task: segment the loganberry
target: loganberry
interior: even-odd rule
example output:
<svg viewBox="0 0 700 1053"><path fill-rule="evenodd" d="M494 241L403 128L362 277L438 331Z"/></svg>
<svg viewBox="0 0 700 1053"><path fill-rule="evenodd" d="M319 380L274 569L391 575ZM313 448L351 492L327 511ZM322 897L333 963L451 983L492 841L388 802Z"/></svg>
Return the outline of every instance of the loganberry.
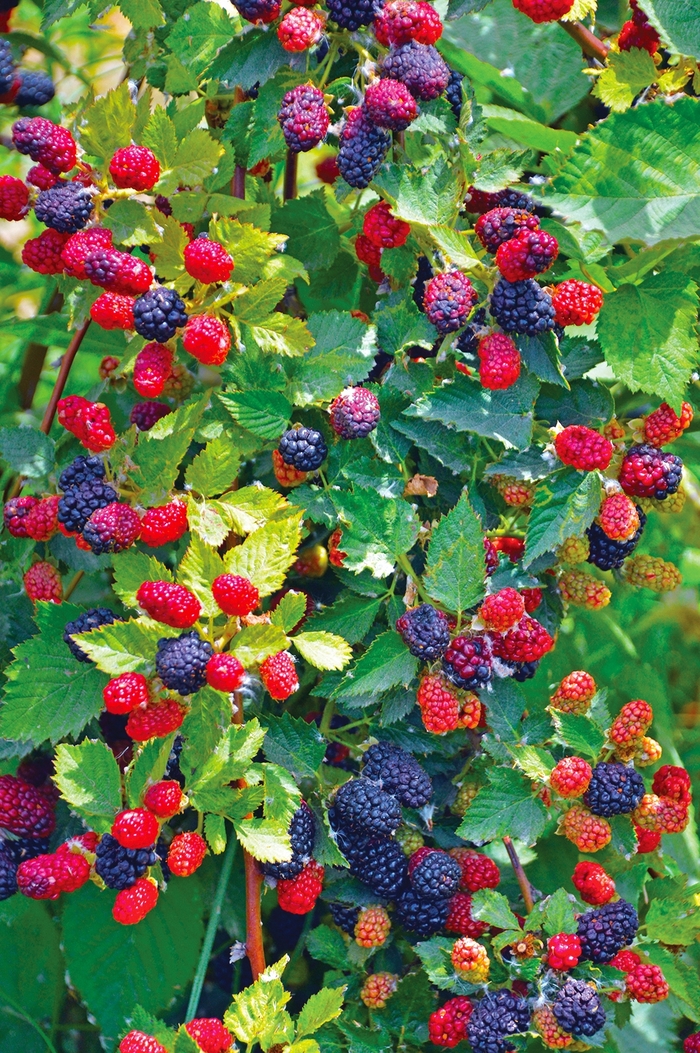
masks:
<svg viewBox="0 0 700 1053"><path fill-rule="evenodd" d="M243 617L249 614L258 606L260 598L258 590L249 579L239 575L231 574L223 574L215 578L212 584L212 594L218 606L229 616Z"/></svg>
<svg viewBox="0 0 700 1053"><path fill-rule="evenodd" d="M135 742L144 742L154 738L162 738L176 730L182 725L186 712L185 708L174 698L169 697L151 701L147 705L138 707L130 712L126 726L126 732Z"/></svg>
<svg viewBox="0 0 700 1053"><path fill-rule="evenodd" d="M487 856L470 849L460 847L450 850L450 855L459 862L462 872L460 883L460 890L473 893L486 888L496 888L500 881L500 871L496 863Z"/></svg>
<svg viewBox="0 0 700 1053"><path fill-rule="evenodd" d="M293 656L287 651L282 651L268 657L260 664L260 676L263 684L273 699L283 701L300 688Z"/></svg>
<svg viewBox="0 0 700 1053"><path fill-rule="evenodd" d="M693 407L687 402L682 402L680 418L668 404L664 402L655 411L645 418L644 425L644 437L645 443L657 447L669 444L679 438L689 426L693 419Z"/></svg>
<svg viewBox="0 0 700 1053"><path fill-rule="evenodd" d="M413 40L398 47L392 47L382 63L382 74L405 84L417 100L430 101L436 98L444 92L450 80L450 70L440 54L433 46L420 43Z"/></svg>
<svg viewBox="0 0 700 1053"><path fill-rule="evenodd" d="M555 238L543 230L523 228L511 238L501 243L496 252L496 264L503 277L509 282L518 282L533 278L548 269L556 259L558 254L558 244Z"/></svg>
<svg viewBox="0 0 700 1053"><path fill-rule="evenodd" d="M652 723L653 717L652 707L645 700L637 699L625 704L612 723L609 733L610 740L618 746L625 745L642 738Z"/></svg>
<svg viewBox="0 0 700 1053"><path fill-rule="evenodd" d="M153 1037L141 1031L131 1030L121 1041L118 1048L118 1053L167 1053L165 1047Z"/></svg>
<svg viewBox="0 0 700 1053"><path fill-rule="evenodd" d="M498 632L505 632L519 622L525 613L525 606L524 599L518 591L510 587L506 587L498 592L486 597L478 612L481 620L486 628Z"/></svg>
<svg viewBox="0 0 700 1053"><path fill-rule="evenodd" d="M141 535L140 540L149 547L158 547L179 540L188 528L187 511L187 505L183 502L176 499L164 505L155 507L146 510L141 519Z"/></svg>
<svg viewBox="0 0 700 1053"><path fill-rule="evenodd" d="M472 1002L465 996L458 996L451 999L438 1009L432 1012L428 1020L428 1037L433 1044L445 1048L452 1048L466 1039L468 1022L473 1010Z"/></svg>
<svg viewBox="0 0 700 1053"><path fill-rule="evenodd" d="M625 494L617 493L606 497L602 502L597 522L607 537L615 541L625 541L633 537L640 527L640 520L639 509L631 499Z"/></svg>
<svg viewBox="0 0 700 1053"><path fill-rule="evenodd" d="M194 873L199 867L203 861L207 851L207 844L200 835L194 832L189 832L176 835L173 839L168 852L167 863L170 870L175 876L187 877Z"/></svg>
<svg viewBox="0 0 700 1053"><path fill-rule="evenodd" d="M593 905L602 905L610 901L615 894L616 888L613 880L600 864L590 861L584 861L576 864L572 877L572 881L584 902Z"/></svg>
<svg viewBox="0 0 700 1053"><path fill-rule="evenodd" d="M136 594L137 601L150 617L159 622L177 628L189 628L197 621L201 613L201 605L198 599L190 590L183 586L164 581L146 581L140 586Z"/></svg>
<svg viewBox="0 0 700 1053"><path fill-rule="evenodd" d="M435 44L442 34L442 22L435 8L424 0L389 0L374 17L374 32L379 43L386 47L402 45L414 41L426 45Z"/></svg>
<svg viewBox="0 0 700 1053"><path fill-rule="evenodd" d="M245 676L245 670L239 660L229 653L213 654L207 663L206 672L207 683L215 689L229 693L237 690L241 685Z"/></svg>
<svg viewBox="0 0 700 1053"><path fill-rule="evenodd" d="M682 475L682 460L674 454L662 452L653 445L646 443L633 446L629 449L622 462L619 475L620 484L624 492L631 497L639 497L654 498L660 501L675 493L678 489Z"/></svg>
<svg viewBox="0 0 700 1053"><path fill-rule="evenodd" d="M571 425L561 430L556 436L554 443L557 455L563 463L584 471L592 471L596 469L603 471L609 466L613 451L612 443L603 436L589 428L581 425Z"/></svg>
<svg viewBox="0 0 700 1053"><path fill-rule="evenodd" d="M140 923L156 905L159 896L157 883L149 878L140 878L131 886L118 892L113 906L112 913L115 921L124 925L131 925Z"/></svg>
<svg viewBox="0 0 700 1053"><path fill-rule="evenodd" d="M147 848L156 841L159 830L159 825L156 818L144 808L136 808L118 813L111 828L111 835L124 847L134 849Z"/></svg>
<svg viewBox="0 0 700 1053"><path fill-rule="evenodd" d="M59 571L54 565L44 561L40 561L33 564L25 573L23 579L24 588L30 600L34 602L45 601L56 603L60 603L63 595L62 579Z"/></svg>
<svg viewBox="0 0 700 1053"><path fill-rule="evenodd" d="M664 765L654 774L652 786L653 792L661 796L666 796L683 804L689 804L691 799L690 788L691 784L689 772L683 768L673 765Z"/></svg>
<svg viewBox="0 0 700 1053"><path fill-rule="evenodd" d="M440 674L430 674L422 677L417 694L417 699L425 729L435 734L442 734L454 730L459 726L460 704L460 698L456 687Z"/></svg>
<svg viewBox="0 0 700 1053"><path fill-rule="evenodd" d="M566 971L575 967L578 963L582 953L579 937L575 934L558 933L547 940L547 963L550 968L562 971Z"/></svg>
<svg viewBox="0 0 700 1053"><path fill-rule="evenodd" d="M21 179L4 174L0 179L0 219L11 221L22 220L29 210L29 189Z"/></svg>
<svg viewBox="0 0 700 1053"><path fill-rule="evenodd" d="M99 296L90 308L90 314L93 321L106 330L118 329L129 330L134 328L134 297L127 295L110 292L105 292Z"/></svg>
<svg viewBox="0 0 700 1053"><path fill-rule="evenodd" d="M367 87L364 99L364 107L371 122L381 128L397 131L404 131L420 113L413 95L402 81L383 78Z"/></svg>
<svg viewBox="0 0 700 1053"><path fill-rule="evenodd" d="M393 215L391 208L387 202L381 201L372 206L364 216L363 225L363 232L372 244L379 248L395 248L404 245L408 238L411 229L409 224ZM401 0L390 0L390 2L401 2Z"/></svg>
<svg viewBox="0 0 700 1053"><path fill-rule="evenodd" d="M14 123L12 130L12 140L19 153L27 155L51 171L58 173L69 171L76 164L76 143L68 130L42 117L27 118L23 117Z"/></svg>
<svg viewBox="0 0 700 1053"><path fill-rule="evenodd" d="M37 237L26 241L22 249L22 262L31 269L40 274L61 274L64 269L63 250L70 235L47 228Z"/></svg>
<svg viewBox="0 0 700 1053"><path fill-rule="evenodd" d="M482 338L478 343L479 373L480 380L483 387L490 390L503 390L512 386L519 379L521 367L521 358L520 353L511 338L505 334L494 332Z"/></svg>
<svg viewBox="0 0 700 1053"><path fill-rule="evenodd" d="M174 780L163 780L149 786L143 798L144 806L157 817L163 819L168 819L181 811L186 800L178 782Z"/></svg>
<svg viewBox="0 0 700 1053"><path fill-rule="evenodd" d="M209 239L208 236L201 234L185 247L183 255L187 273L198 281L207 284L228 281L234 268L234 260L222 245Z"/></svg>
<svg viewBox="0 0 700 1053"><path fill-rule="evenodd" d="M323 887L324 869L319 863L312 859L296 877L291 879L280 879L277 883L278 902L281 909L293 914L308 914L314 907Z"/></svg>
<svg viewBox="0 0 700 1053"><path fill-rule="evenodd" d="M119 552L133 545L140 535L141 521L136 511L125 503L113 502L98 509L90 515L83 528L82 537L92 551L96 554Z"/></svg>
<svg viewBox="0 0 700 1053"><path fill-rule="evenodd" d="M294 53L307 50L314 46L320 40L325 28L325 15L320 12L308 10L304 7L294 7L284 15L277 29L277 36L284 50Z"/></svg>
<svg viewBox="0 0 700 1053"><path fill-rule="evenodd" d="M139 395L145 398L155 398L162 394L167 380L171 374L173 362L173 352L167 346L156 343L148 343L137 355L134 363L133 378L134 386Z"/></svg>
<svg viewBox="0 0 700 1053"><path fill-rule="evenodd" d="M568 280L559 284L555 289L552 295L552 302L555 312L557 324L563 327L590 324L598 314L603 304L603 294L598 287L579 280Z"/></svg>
<svg viewBox="0 0 700 1053"><path fill-rule="evenodd" d="M133 189L139 191L147 191L153 189L160 176L160 164L150 148L131 145L117 150L110 161L109 171L115 186L121 189Z"/></svg>
<svg viewBox="0 0 700 1053"><path fill-rule="evenodd" d="M347 184L355 188L362 189L368 186L381 166L391 143L390 134L372 123L363 107L355 107L348 114L340 136L340 146L337 158L337 163L340 174ZM309 145L307 149L316 144L317 140Z"/></svg>

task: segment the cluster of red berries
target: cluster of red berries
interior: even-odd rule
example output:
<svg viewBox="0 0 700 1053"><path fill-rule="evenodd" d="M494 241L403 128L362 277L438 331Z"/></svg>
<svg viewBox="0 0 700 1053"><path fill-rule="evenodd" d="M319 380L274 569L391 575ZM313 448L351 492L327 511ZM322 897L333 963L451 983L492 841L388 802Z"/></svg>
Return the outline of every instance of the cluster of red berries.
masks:
<svg viewBox="0 0 700 1053"><path fill-rule="evenodd" d="M182 1025L180 1031L189 1037L186 1041L192 1040L200 1053L227 1053L234 1046L234 1037L218 1018L195 1018ZM122 1038L118 1048L118 1053L168 1053L165 1046L153 1036L139 1030L131 1030Z"/></svg>

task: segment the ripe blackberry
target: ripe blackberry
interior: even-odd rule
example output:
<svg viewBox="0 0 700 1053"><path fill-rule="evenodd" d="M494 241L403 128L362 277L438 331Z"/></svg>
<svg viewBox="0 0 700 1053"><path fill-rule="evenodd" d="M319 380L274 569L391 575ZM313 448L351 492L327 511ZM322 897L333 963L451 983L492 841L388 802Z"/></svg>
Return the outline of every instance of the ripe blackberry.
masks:
<svg viewBox="0 0 700 1053"><path fill-rule="evenodd" d="M346 847L352 857L351 872L376 895L385 899L392 899L397 896L407 881L407 859L401 845L393 839L381 837L360 838L354 842L345 842L345 847L341 849L350 863L350 859L345 850Z"/></svg>
<svg viewBox="0 0 700 1053"><path fill-rule="evenodd" d="M85 227L91 216L93 209L92 197L88 189L78 183L72 182L55 186L39 193L34 207L36 218L47 226L62 233L74 233Z"/></svg>
<svg viewBox="0 0 700 1053"><path fill-rule="evenodd" d="M683 464L680 458L672 453L664 452L649 444L639 444L631 447L624 458L620 469L619 480L623 490L628 496L652 498L663 500L676 493L681 481Z"/></svg>
<svg viewBox="0 0 700 1053"><path fill-rule="evenodd" d="M18 864L8 849L6 841L0 844L0 902L9 898L17 892L17 870Z"/></svg>
<svg viewBox="0 0 700 1053"><path fill-rule="evenodd" d="M155 865L157 857L153 846L143 849L132 849L124 847L110 834L104 834L95 851L96 858L95 870L109 888L120 890L132 887L136 881L144 875L149 867Z"/></svg>
<svg viewBox="0 0 700 1053"><path fill-rule="evenodd" d="M578 920L578 935L581 942L583 959L598 964L607 964L621 950L630 944L636 936L639 924L637 912L633 906L622 898L594 910L585 912Z"/></svg>
<svg viewBox="0 0 700 1053"><path fill-rule="evenodd" d="M133 189L140 192L152 190L160 176L160 164L151 150L146 147L131 145L117 150L110 160L109 171L115 186L122 189Z"/></svg>
<svg viewBox="0 0 700 1053"><path fill-rule="evenodd" d="M623 541L617 541L610 538L596 521L586 531L589 542L589 554L586 561L603 570L617 569L622 566L625 560L636 548L641 538L646 522L646 516L640 509L638 513L640 524L633 536Z"/></svg>
<svg viewBox="0 0 700 1053"><path fill-rule="evenodd" d="M10 44L6 39L0 42L0 95L5 95L9 93L13 86L15 79L15 74L16 68Z"/></svg>
<svg viewBox="0 0 700 1053"><path fill-rule="evenodd" d="M514 188L509 188L493 193L480 190L470 185L465 203L465 207L468 212L474 214L483 214L497 207L510 208L534 212L536 207L534 201L527 194Z"/></svg>
<svg viewBox="0 0 700 1053"><path fill-rule="evenodd" d="M85 525L94 512L107 506L116 501L118 496L112 486L103 482L96 477L91 480L67 489L58 502L57 516L58 522L62 524L69 533L80 533Z"/></svg>
<svg viewBox="0 0 700 1053"><path fill-rule="evenodd" d="M79 455L72 461L70 465L61 472L58 483L59 488L65 492L78 486L103 479L105 474L105 466L100 457Z"/></svg>
<svg viewBox="0 0 700 1053"><path fill-rule="evenodd" d="M432 795L432 784L428 775L412 755L394 744L386 742L378 742L367 750L363 758L363 775L368 779L379 782L384 790L396 797L401 804L407 807L420 808L427 804Z"/></svg>
<svg viewBox="0 0 700 1053"><path fill-rule="evenodd" d="M163 638L158 641L155 662L157 673L165 686L184 696L192 694L204 686L206 682L206 665L213 652L211 645L200 637L196 631L191 631L174 638Z"/></svg>
<svg viewBox="0 0 700 1053"><path fill-rule="evenodd" d="M534 677L540 664L538 660L534 662L512 663L513 671L513 678L518 682L524 682Z"/></svg>
<svg viewBox="0 0 700 1053"><path fill-rule="evenodd" d="M467 276L459 271L438 273L426 283L423 307L428 319L442 335L455 331L463 326L472 308L478 299L478 295Z"/></svg>
<svg viewBox="0 0 700 1053"><path fill-rule="evenodd" d="M420 848L409 861L409 877L412 888L417 895L426 900L436 900L451 899L458 890L462 872L459 863L445 852L428 848Z"/></svg>
<svg viewBox="0 0 700 1053"><path fill-rule="evenodd" d="M444 654L442 666L444 674L458 687L468 690L475 690L486 686L492 678L492 663L490 647L486 636L459 636L452 640Z"/></svg>
<svg viewBox="0 0 700 1053"><path fill-rule="evenodd" d="M558 252L558 241L544 230L523 227L511 238L501 243L496 252L496 264L500 272L507 281L514 282L531 279L549 269L557 258Z"/></svg>
<svg viewBox="0 0 700 1053"><path fill-rule="evenodd" d="M284 94L278 116L278 120L287 146L292 153L306 152L314 148L325 138L329 125L329 117L322 90L310 84L301 84Z"/></svg>
<svg viewBox="0 0 700 1053"><path fill-rule="evenodd" d="M374 0L328 0L326 5L328 9L330 18L342 29L354 31L363 26L367 26L373 21L375 14L375 7Z"/></svg>
<svg viewBox="0 0 700 1053"><path fill-rule="evenodd" d="M525 999L506 989L488 993L474 1006L467 1029L468 1038L474 1053L503 1053L511 1047L507 1040L508 1036L528 1031L530 1019L530 1010Z"/></svg>
<svg viewBox="0 0 700 1053"><path fill-rule="evenodd" d="M290 879L295 877L301 872L312 857L315 840L315 820L312 811L304 801L294 813L288 829L292 850L292 859L286 862L261 864L262 871L267 875L280 879Z"/></svg>
<svg viewBox="0 0 700 1053"><path fill-rule="evenodd" d="M426 939L440 931L444 926L449 914L449 899L433 900L426 900L411 888L407 888L398 897L395 902L397 920L407 931L414 933L422 939Z"/></svg>
<svg viewBox="0 0 700 1053"><path fill-rule="evenodd" d="M106 608L94 608L84 612L76 619L66 624L63 634L64 641L75 658L80 662L91 663L92 660L72 637L121 620L110 610Z"/></svg>
<svg viewBox="0 0 700 1053"><path fill-rule="evenodd" d="M67 130L42 117L23 117L14 123L12 130L12 140L20 154L29 155L33 161L40 163L51 171L60 173L69 171L76 164L76 145L71 133Z"/></svg>
<svg viewBox="0 0 700 1053"><path fill-rule="evenodd" d="M350 780L340 787L335 797L335 806L341 825L360 832L390 835L398 828L402 819L401 807L396 799L367 778L356 778Z"/></svg>
<svg viewBox="0 0 700 1053"><path fill-rule="evenodd" d="M327 445L321 433L313 429L302 427L289 429L281 438L278 447L279 452L284 462L300 471L313 471L320 467L328 453Z"/></svg>
<svg viewBox="0 0 700 1053"><path fill-rule="evenodd" d="M337 902L331 902L328 906L334 922L342 931L353 937L356 922L360 912L360 908L351 906Z"/></svg>
<svg viewBox="0 0 700 1053"><path fill-rule="evenodd" d="M593 814L608 818L614 815L628 814L636 808L645 792L642 778L634 769L616 762L608 763L602 762L594 768L589 786L584 796L584 802Z"/></svg>
<svg viewBox="0 0 700 1053"><path fill-rule="evenodd" d="M153 402L138 403L133 406L131 410L129 419L131 424L135 425L138 431L143 432L148 431L162 418L172 412L171 407L163 403Z"/></svg>
<svg viewBox="0 0 700 1053"><path fill-rule="evenodd" d="M279 15L281 7L281 0L238 0L233 5L236 9L243 19L252 23L260 23L267 24L275 20Z"/></svg>
<svg viewBox="0 0 700 1053"><path fill-rule="evenodd" d="M411 654L426 661L431 661L444 655L450 643L449 624L446 615L429 604L423 603L419 607L408 610L397 620L396 627Z"/></svg>
<svg viewBox="0 0 700 1053"><path fill-rule="evenodd" d="M563 327L590 324L598 314L603 304L603 295L599 287L577 280L568 280L559 284L555 289L552 295L552 301L555 311L557 324Z"/></svg>
<svg viewBox="0 0 700 1053"><path fill-rule="evenodd" d="M6 853L16 866L28 859L33 859L50 852L50 836L40 838L30 837L17 837L12 840L0 840L0 853Z"/></svg>
<svg viewBox="0 0 700 1053"><path fill-rule="evenodd" d="M363 107L356 107L349 112L340 137L340 146L337 158L339 172L347 184L361 190L367 187L378 171L388 151L391 141L390 134L372 123L367 116Z"/></svg>
<svg viewBox="0 0 700 1053"><path fill-rule="evenodd" d="M552 1006L552 1012L558 1023L565 1031L576 1036L591 1037L605 1026L606 1018L600 999L594 986L582 980L568 979L558 994Z"/></svg>
<svg viewBox="0 0 700 1053"><path fill-rule="evenodd" d="M455 119L459 122L461 117L462 107L462 84L464 75L455 70L450 70L450 77L445 92L445 96L450 106Z"/></svg>
<svg viewBox="0 0 700 1053"><path fill-rule="evenodd" d="M421 44L412 41L397 48L392 48L382 62L382 72L384 76L403 82L415 98L424 101L432 101L444 92L450 80L450 70L434 46Z"/></svg>
<svg viewBox="0 0 700 1053"><path fill-rule="evenodd" d="M139 537L141 524L139 515L130 505L116 501L92 513L82 529L82 537L94 554L116 553L132 546Z"/></svg>
<svg viewBox="0 0 700 1053"><path fill-rule="evenodd" d="M133 305L134 327L139 335L150 341L164 342L175 336L178 329L186 325L188 318L184 303L175 290L158 286L139 297Z"/></svg>
<svg viewBox="0 0 700 1053"><path fill-rule="evenodd" d="M55 86L50 76L42 71L34 71L20 70L18 74L20 85L13 102L19 107L36 107L44 105L53 99L55 92Z"/></svg>
<svg viewBox="0 0 700 1053"><path fill-rule="evenodd" d="M491 253L496 253L500 245L516 236L521 231L534 231L539 229L539 219L529 211L497 207L480 216L475 225L475 232L484 248Z"/></svg>
<svg viewBox="0 0 700 1053"><path fill-rule="evenodd" d="M408 88L401 81L383 78L367 87L364 99L364 108L369 119L377 126L394 131L405 131L421 112Z"/></svg>
<svg viewBox="0 0 700 1053"><path fill-rule="evenodd" d="M533 279L511 282L502 277L497 283L490 297L490 313L505 332L534 336L553 329L556 321L550 295Z"/></svg>
<svg viewBox="0 0 700 1053"><path fill-rule="evenodd" d="M351 387L346 389L332 401L329 410L331 427L341 438L349 440L365 438L375 429L380 418L380 409L379 402L374 392L362 387Z"/></svg>

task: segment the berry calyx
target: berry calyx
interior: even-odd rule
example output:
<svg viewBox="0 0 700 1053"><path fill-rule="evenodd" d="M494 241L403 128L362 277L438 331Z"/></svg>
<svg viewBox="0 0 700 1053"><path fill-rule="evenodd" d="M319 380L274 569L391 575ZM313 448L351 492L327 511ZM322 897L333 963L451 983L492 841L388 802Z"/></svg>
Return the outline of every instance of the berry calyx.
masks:
<svg viewBox="0 0 700 1053"><path fill-rule="evenodd" d="M194 873L202 863L207 852L207 846L205 840L195 831L175 835L168 851L167 864L173 874L182 877L187 877Z"/></svg>

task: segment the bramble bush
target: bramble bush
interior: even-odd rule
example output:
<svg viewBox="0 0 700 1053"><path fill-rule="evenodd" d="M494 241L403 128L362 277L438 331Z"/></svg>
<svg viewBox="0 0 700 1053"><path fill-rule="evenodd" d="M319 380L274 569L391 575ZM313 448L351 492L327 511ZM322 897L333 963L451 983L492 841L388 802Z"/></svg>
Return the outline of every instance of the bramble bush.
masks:
<svg viewBox="0 0 700 1053"><path fill-rule="evenodd" d="M120 1L116 10L78 0L2 1L0 217L3 533L0 572L3 689L0 728L0 1053L227 1053L375 1053L453 1048L479 1053L551 1049L700 1053L700 856L691 797L699 753L697 688L700 580L697 283L700 273L700 11L696 2L561 0L358 0Z"/></svg>

